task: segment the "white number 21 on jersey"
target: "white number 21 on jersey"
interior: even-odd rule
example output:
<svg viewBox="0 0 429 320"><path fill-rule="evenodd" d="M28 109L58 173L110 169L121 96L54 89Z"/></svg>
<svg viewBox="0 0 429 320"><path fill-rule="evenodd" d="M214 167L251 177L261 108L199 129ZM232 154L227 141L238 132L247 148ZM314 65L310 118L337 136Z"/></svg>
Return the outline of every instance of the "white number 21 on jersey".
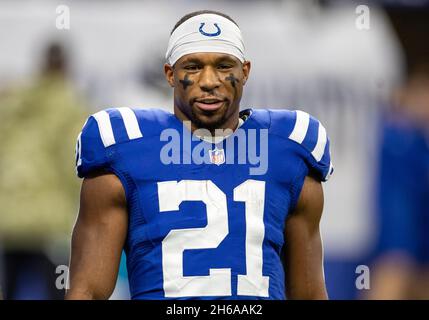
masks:
<svg viewBox="0 0 429 320"><path fill-rule="evenodd" d="M162 260L165 297L207 296L231 296L231 268L215 269L209 269L209 276L183 276L183 251L191 249L208 249L217 248L229 232L226 195L211 180L183 180L179 182L175 181L158 182L159 212L179 210L180 204L184 201L202 201L207 207L207 225L203 228L172 229L162 241ZM262 248L265 232L263 217L265 193L265 181L247 180L234 189L234 201L245 202L246 236L245 248L246 252L246 275L238 275L237 295L268 297L269 277L262 275L263 256Z"/></svg>

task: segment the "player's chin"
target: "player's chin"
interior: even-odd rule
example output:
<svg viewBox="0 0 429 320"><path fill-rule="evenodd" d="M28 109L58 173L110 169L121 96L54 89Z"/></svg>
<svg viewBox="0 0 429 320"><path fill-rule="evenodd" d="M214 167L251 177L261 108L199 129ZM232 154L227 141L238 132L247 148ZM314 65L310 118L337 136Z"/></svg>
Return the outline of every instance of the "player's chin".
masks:
<svg viewBox="0 0 429 320"><path fill-rule="evenodd" d="M227 117L226 116L230 104L226 101L224 101L221 107L215 110L204 110L195 105L192 107L194 121L195 121L199 128L215 129L221 126Z"/></svg>

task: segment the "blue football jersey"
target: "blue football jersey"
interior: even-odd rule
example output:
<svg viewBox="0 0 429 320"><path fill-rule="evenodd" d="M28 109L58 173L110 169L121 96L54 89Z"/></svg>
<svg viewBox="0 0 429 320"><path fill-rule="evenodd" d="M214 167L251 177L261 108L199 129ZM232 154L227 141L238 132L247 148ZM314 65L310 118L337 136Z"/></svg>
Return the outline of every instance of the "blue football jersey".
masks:
<svg viewBox="0 0 429 320"><path fill-rule="evenodd" d="M146 109L114 108L101 111L89 117L78 137L76 151L77 175L82 178L97 170L112 172L121 180L126 194L129 216L129 225L125 248L131 297L135 299L285 299L285 286L284 271L281 260L281 250L284 244L285 219L297 202L305 177L310 174L325 182L333 172L329 149L329 141L325 129L319 121L302 111L248 109L241 112L248 115L241 127L228 137L215 143L194 137L175 115L162 110Z"/></svg>

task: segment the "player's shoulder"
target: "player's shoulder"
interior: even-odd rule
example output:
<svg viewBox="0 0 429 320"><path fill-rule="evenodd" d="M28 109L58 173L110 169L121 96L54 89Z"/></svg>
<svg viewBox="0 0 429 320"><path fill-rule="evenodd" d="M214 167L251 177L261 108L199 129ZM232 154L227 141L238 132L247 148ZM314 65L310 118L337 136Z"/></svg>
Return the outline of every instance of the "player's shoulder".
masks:
<svg viewBox="0 0 429 320"><path fill-rule="evenodd" d="M327 131L322 123L317 118L302 110L272 109L267 109L270 119L270 125L269 130L270 134L280 138L285 143L290 144L291 148L295 150L312 167L318 169L321 180L327 180L333 171L330 150L330 142Z"/></svg>
<svg viewBox="0 0 429 320"><path fill-rule="evenodd" d="M321 157L319 153L323 150L318 150L325 146L328 140L328 138L326 130L322 123L315 117L304 111L298 110L277 110L268 110L270 117L270 133L279 136L296 143L315 154L317 159Z"/></svg>
<svg viewBox="0 0 429 320"><path fill-rule="evenodd" d="M270 133L289 139L291 134L294 130L296 125L300 125L303 119L305 124L311 126L317 125L319 121L314 117L308 113L304 111L299 110L283 109L267 109L270 119Z"/></svg>
<svg viewBox="0 0 429 320"><path fill-rule="evenodd" d="M159 109L143 109L135 108L122 107L118 108L109 108L101 110L89 116L83 126L82 130L78 136L76 146L76 167L78 175L82 177L93 170L107 167L114 152L111 148L131 141L135 141L141 138L153 136L159 134L160 130L168 126L171 121L172 114L166 111Z"/></svg>
<svg viewBox="0 0 429 320"><path fill-rule="evenodd" d="M89 116L82 129L82 136L93 137L94 138L99 137L104 147L107 147L143 137L143 135L148 136L155 134L163 127L167 126L171 120L172 114L164 110L158 109L149 109L122 107L116 108L107 108L99 111Z"/></svg>

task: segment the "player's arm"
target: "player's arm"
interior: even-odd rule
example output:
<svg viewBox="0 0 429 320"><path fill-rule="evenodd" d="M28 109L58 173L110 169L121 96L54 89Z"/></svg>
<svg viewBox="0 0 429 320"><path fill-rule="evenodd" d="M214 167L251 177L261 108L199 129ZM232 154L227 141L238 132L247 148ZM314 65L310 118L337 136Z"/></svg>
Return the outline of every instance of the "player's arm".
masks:
<svg viewBox="0 0 429 320"><path fill-rule="evenodd" d="M325 285L323 267L323 251L319 225L323 209L323 191L321 183L313 178L308 176L305 180L298 202L295 209L286 220L285 235L286 244L285 249L286 295L288 299L328 299Z"/></svg>
<svg viewBox="0 0 429 320"><path fill-rule="evenodd" d="M120 181L114 174L97 174L84 179L82 184L79 215L73 230L70 266L70 288L66 294L66 299L108 299L115 288L121 255L127 232L128 218L125 193Z"/></svg>

